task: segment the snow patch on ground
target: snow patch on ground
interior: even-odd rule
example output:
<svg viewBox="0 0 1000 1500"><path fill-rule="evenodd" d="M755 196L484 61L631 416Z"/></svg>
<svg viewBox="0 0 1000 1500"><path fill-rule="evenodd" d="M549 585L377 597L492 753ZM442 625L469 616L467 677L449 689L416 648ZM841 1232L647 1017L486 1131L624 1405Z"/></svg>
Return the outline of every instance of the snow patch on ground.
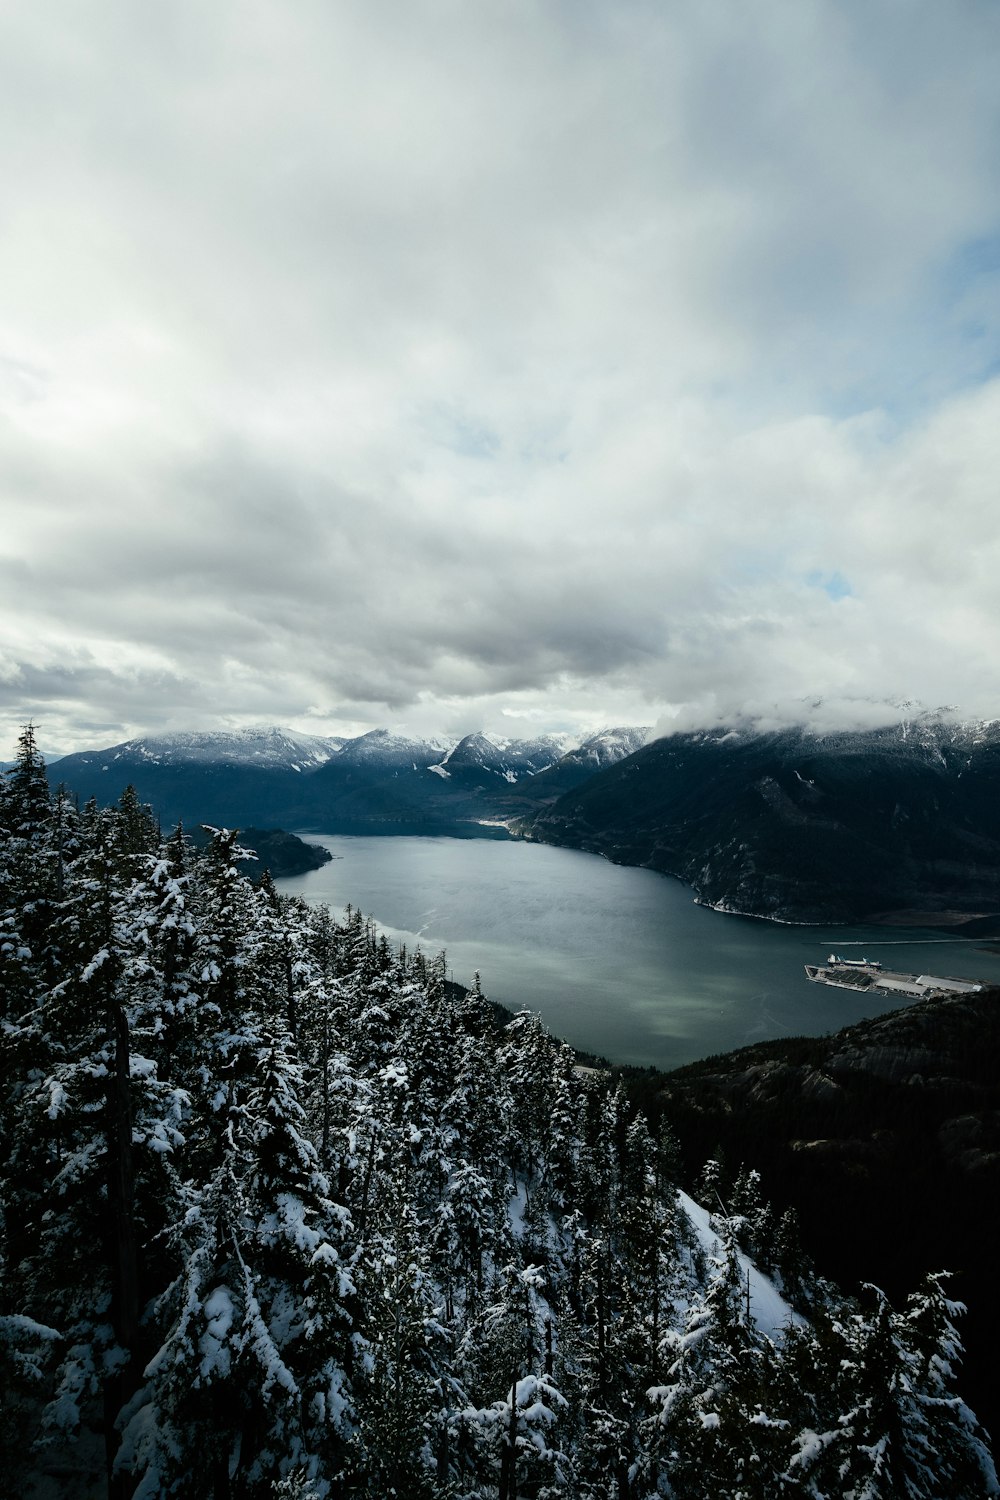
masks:
<svg viewBox="0 0 1000 1500"><path fill-rule="evenodd" d="M508 1202L508 1212L513 1233L518 1240L522 1239L524 1234L524 1216L527 1204L527 1187L523 1181L517 1181L515 1195Z"/></svg>
<svg viewBox="0 0 1000 1500"><path fill-rule="evenodd" d="M737 1253L744 1282L749 1272L750 1282L750 1308L752 1317L760 1332L773 1339L778 1337L792 1324L804 1325L805 1321L782 1296L772 1281L760 1271L741 1251ZM680 1206L691 1223L708 1257L718 1256L722 1248L718 1237L711 1225L710 1214L685 1193L679 1191L678 1198Z"/></svg>

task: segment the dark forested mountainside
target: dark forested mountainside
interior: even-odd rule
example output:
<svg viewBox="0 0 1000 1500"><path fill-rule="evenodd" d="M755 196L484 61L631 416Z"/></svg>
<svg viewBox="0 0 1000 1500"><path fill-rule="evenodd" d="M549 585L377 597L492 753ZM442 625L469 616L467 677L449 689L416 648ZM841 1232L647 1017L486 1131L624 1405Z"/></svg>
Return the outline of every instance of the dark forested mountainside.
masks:
<svg viewBox="0 0 1000 1500"><path fill-rule="evenodd" d="M791 1496L976 1497L998 1493L984 1434L953 1390L956 1310L940 1277L932 1277L896 1312L879 1292L857 1304L817 1281L778 1234L766 1253L773 1278L807 1315L797 1319L739 1255L740 1235L763 1239L753 1203L716 1221L714 1237L675 1189L676 1145L668 1128L655 1138L621 1091L575 1068L572 1054L526 1013L500 1028L479 991L459 997L444 984L445 961L393 950L356 911L339 920L241 876L235 835L222 832L200 853L177 831L161 844L153 819L131 791L111 810L51 798L29 728L13 772L0 782L0 1466L10 1493L52 1495L61 1474L70 1494L228 1500L286 1497L633 1500Z"/></svg>
<svg viewBox="0 0 1000 1500"><path fill-rule="evenodd" d="M953 1294L970 1306L962 1389L993 1431L1000 1427L1000 1399L995 1376L995 1351L1000 1335L1000 1286L995 1272L1000 1193L1000 990L929 1000L850 1027L831 1036L770 1041L692 1064L669 1074L624 1070L629 1095L645 1107L654 1126L662 1111L681 1141L681 1180L693 1187L708 1156L721 1152L720 1192L728 1205L743 1163L754 1163L769 1199L778 1207L793 1206L799 1218L803 1242L821 1273L849 1286L870 1278L896 1297L928 1271L947 1264L954 1271Z"/></svg>
<svg viewBox="0 0 1000 1500"><path fill-rule="evenodd" d="M1000 912L1000 726L963 727L932 719L883 730L818 736L803 730L676 734L654 742L594 776L521 827L528 837L600 853L620 863L640 865L686 880L703 901L727 910L797 922L847 921L923 914L927 918Z"/></svg>

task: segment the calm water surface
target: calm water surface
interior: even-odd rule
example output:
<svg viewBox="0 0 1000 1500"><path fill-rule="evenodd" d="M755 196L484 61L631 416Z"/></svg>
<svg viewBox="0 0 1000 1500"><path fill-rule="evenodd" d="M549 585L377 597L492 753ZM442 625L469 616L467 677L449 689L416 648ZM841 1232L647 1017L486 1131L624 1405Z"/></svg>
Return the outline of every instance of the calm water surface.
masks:
<svg viewBox="0 0 1000 1500"><path fill-rule="evenodd" d="M581 1048L621 1062L669 1068L713 1053L780 1036L823 1033L898 1007L884 997L866 998L806 981L802 967L834 952L877 959L897 969L1000 981L1000 956L975 941L950 939L933 930L786 926L716 913L695 905L689 887L648 871L625 868L581 852L518 842L440 838L343 837L311 833L304 837L328 847L334 859L320 871L278 882L281 889L340 911L349 902L373 917L392 940L434 954L445 948L450 975L468 983L478 968L486 994L511 1008L536 1010L551 1030Z"/></svg>

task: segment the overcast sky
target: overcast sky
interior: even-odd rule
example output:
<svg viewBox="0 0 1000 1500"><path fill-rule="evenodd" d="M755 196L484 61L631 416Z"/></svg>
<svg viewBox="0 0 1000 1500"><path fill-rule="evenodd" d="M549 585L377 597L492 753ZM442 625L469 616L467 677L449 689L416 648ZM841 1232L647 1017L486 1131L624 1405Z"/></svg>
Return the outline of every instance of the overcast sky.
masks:
<svg viewBox="0 0 1000 1500"><path fill-rule="evenodd" d="M707 724L742 716L877 719L887 698L1000 714L1000 7L987 0L244 0L68 0L0 7L0 757L30 715L50 752L100 745L157 729L273 722L327 734L391 724L423 730L590 728L609 723Z"/></svg>

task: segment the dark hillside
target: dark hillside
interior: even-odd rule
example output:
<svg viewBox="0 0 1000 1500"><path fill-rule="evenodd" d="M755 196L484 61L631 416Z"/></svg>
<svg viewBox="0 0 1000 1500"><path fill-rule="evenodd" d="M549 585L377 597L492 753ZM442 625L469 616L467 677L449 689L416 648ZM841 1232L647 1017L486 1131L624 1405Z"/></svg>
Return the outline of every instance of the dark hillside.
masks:
<svg viewBox="0 0 1000 1500"><path fill-rule="evenodd" d="M922 914L947 918L1000 911L1000 739L991 725L971 731L936 723L928 726L818 737L797 729L765 734L679 734L657 741L592 777L521 828L527 837L601 853L619 863L643 866L687 880L706 903L746 913L797 922L847 921Z"/></svg>
<svg viewBox="0 0 1000 1500"><path fill-rule="evenodd" d="M257 857L253 860L241 861L239 865L240 872L256 879L265 869L275 878L299 875L318 869L331 860L332 856L324 847L306 842L297 836L278 829L262 829L249 826L238 831L238 843ZM211 830L203 824L190 829L192 845L201 848L207 847L211 840Z"/></svg>
<svg viewBox="0 0 1000 1500"><path fill-rule="evenodd" d="M964 1330L968 1353L965 1381L968 1398L995 1432L1000 1425L1000 1408L993 1373L993 1354L1000 1331L1000 1294L996 1274L996 1247L1000 1218L1000 990L927 1001L822 1038L801 1038L765 1043L689 1065L670 1074L626 1074L631 1089L656 1116L666 1112L680 1140L688 1183L720 1146L731 1178L744 1161L760 1170L765 1192L778 1212L792 1204L800 1216L804 1243L821 1273L849 1286L872 1280L894 1298L930 1271L946 1267L955 1273L951 1293L971 1308Z"/></svg>
<svg viewBox="0 0 1000 1500"><path fill-rule="evenodd" d="M128 784L134 786L140 800L155 807L164 827L201 820L220 826L263 826L295 822L295 807L301 795L303 775L287 768L220 763L168 764L160 765L129 760L109 761L88 753L64 757L52 767L53 785L64 784L83 804L93 796L103 807L115 804Z"/></svg>

